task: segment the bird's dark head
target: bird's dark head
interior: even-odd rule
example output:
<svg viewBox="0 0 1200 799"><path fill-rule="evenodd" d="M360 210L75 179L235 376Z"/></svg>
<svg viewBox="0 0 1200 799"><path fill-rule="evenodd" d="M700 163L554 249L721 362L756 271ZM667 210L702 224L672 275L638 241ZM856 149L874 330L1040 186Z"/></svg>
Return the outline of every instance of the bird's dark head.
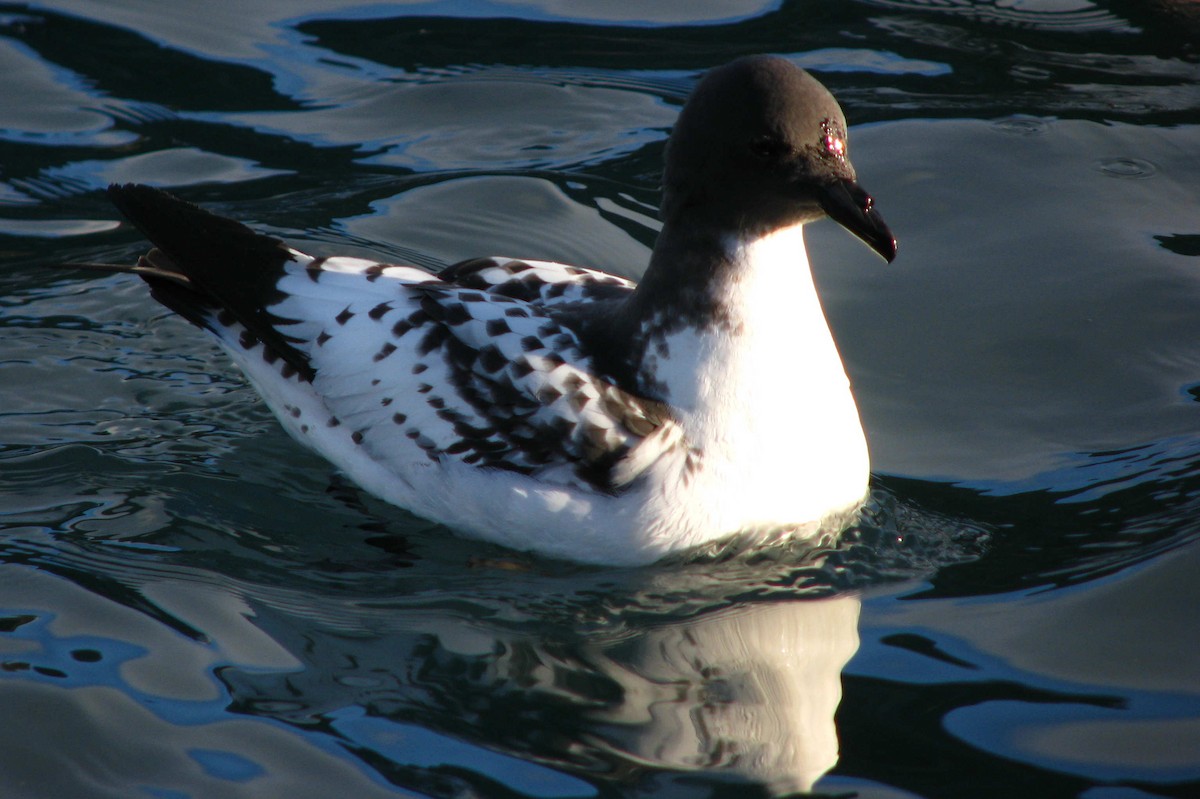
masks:
<svg viewBox="0 0 1200 799"><path fill-rule="evenodd" d="M664 179L663 217L668 224L686 214L720 227L753 234L813 220L827 214L890 262L895 257L896 241L874 208L873 200L859 185L849 155L846 120L832 94L809 73L780 57L751 55L710 71L700 82L681 113L668 143Z"/></svg>

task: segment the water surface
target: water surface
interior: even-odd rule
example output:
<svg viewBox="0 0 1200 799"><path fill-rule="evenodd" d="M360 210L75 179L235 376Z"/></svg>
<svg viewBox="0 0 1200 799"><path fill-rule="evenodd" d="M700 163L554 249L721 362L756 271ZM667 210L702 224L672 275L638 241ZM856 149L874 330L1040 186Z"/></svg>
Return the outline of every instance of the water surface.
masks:
<svg viewBox="0 0 1200 799"><path fill-rule="evenodd" d="M4 797L477 796L587 797L775 795L801 791L867 797L1186 797L1200 794L1200 642L1197 635L1200 481L1200 14L1190 2L697 2L205 3L202 20L191 4L80 1L0 5L0 633L0 786ZM808 236L819 284L859 399L876 467L872 499L861 523L834 547L791 547L635 569L594 569L532 558L464 539L362 495L284 435L237 371L205 336L159 307L135 278L46 270L48 262L133 259L146 245L108 206L101 190L112 180L157 184L319 253L370 253L433 267L491 252L572 261L638 277L653 241L662 146L684 97L705 69L747 52L780 52L812 71L838 95L851 122L855 166L900 240L900 258L887 267L836 225L822 222Z"/></svg>

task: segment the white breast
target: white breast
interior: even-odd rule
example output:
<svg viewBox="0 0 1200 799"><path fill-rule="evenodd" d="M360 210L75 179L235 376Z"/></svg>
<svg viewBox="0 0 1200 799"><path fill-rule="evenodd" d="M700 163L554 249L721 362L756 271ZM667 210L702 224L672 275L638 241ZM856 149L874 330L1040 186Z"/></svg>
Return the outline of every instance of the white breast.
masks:
<svg viewBox="0 0 1200 799"><path fill-rule="evenodd" d="M705 531L800 525L841 513L861 502L868 486L869 461L863 432L846 374L814 288L800 225L751 241L731 240L729 250L742 267L721 291L731 322L703 330L687 327L667 337L667 357L658 359L656 378L664 384L689 442L701 453L699 470L663 478L662 523Z"/></svg>

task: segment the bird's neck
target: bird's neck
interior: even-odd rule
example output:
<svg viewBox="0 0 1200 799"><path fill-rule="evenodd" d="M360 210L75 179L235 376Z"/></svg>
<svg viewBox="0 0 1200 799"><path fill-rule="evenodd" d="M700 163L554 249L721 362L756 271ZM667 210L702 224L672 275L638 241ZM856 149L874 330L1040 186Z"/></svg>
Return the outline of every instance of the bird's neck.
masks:
<svg viewBox="0 0 1200 799"><path fill-rule="evenodd" d="M663 231L668 240L660 242L650 266L632 301L647 345L637 374L645 390L687 413L723 413L751 404L761 414L768 391L845 394L846 376L815 288L804 243L801 223L759 235L736 233L698 233Z"/></svg>
<svg viewBox="0 0 1200 799"><path fill-rule="evenodd" d="M827 479L833 492L860 492L846 501L857 501L865 487L868 463L861 425L842 362L828 326L811 275L800 223L759 236L728 234L708 243L708 251L680 251L675 245L657 251L651 270L677 271L678 264L696 266L708 260L710 268L701 276L674 274L673 279L694 281L642 321L646 344L637 375L642 392L668 402L691 443L717 472L738 470L741 479L754 475L773 487L780 478L805 481L819 495ZM660 259L673 255L670 267ZM662 275L647 273L653 282Z"/></svg>

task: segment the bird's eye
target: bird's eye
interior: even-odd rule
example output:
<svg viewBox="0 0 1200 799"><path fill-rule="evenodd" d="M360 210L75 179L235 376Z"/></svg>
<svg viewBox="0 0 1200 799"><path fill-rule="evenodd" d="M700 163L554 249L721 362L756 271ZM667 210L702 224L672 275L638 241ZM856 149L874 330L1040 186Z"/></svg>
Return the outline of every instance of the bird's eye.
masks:
<svg viewBox="0 0 1200 799"><path fill-rule="evenodd" d="M847 154L847 145L844 130L838 123L830 119L825 119L822 123L822 130L823 134L820 143L826 155L840 161L845 161Z"/></svg>
<svg viewBox="0 0 1200 799"><path fill-rule="evenodd" d="M782 159L790 153L790 149L786 143L777 139L769 137L760 137L750 142L750 150L755 157L767 161L777 161Z"/></svg>

